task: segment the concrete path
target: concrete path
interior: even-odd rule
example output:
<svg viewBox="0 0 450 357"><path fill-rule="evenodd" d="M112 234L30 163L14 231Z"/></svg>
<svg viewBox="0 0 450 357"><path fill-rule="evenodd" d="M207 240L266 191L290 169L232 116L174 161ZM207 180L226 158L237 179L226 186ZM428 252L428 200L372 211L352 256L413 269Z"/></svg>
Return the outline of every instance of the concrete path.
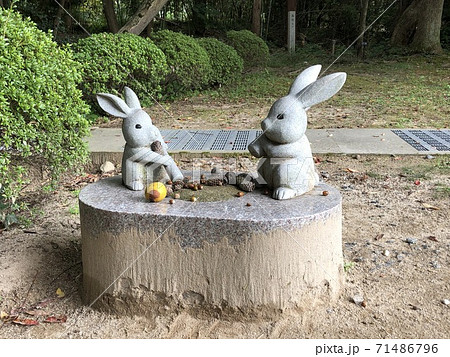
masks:
<svg viewBox="0 0 450 357"><path fill-rule="evenodd" d="M434 138L445 144L437 148L426 144L420 138L413 136L409 139L410 131L418 133L419 137L427 137L423 130L419 131L411 129L402 130L400 134L407 138L412 144L408 143L392 130L388 129L309 129L306 134L310 140L313 154L348 154L407 155L450 154L450 140L450 129L438 131L430 129ZM219 156L223 154L247 154L244 136L250 141L262 131L255 130L161 130L164 137L168 142L169 152L173 154L182 153L188 155L210 155ZM119 163L125 143L120 128L92 128L91 137L87 139L94 163L101 163L107 160ZM219 141L223 141L222 149L217 150L217 145ZM194 141L195 145L189 144L189 140ZM240 145L233 145L239 141ZM422 148L420 143L426 146ZM216 150L207 149L212 147ZM212 141L216 143L211 146Z"/></svg>

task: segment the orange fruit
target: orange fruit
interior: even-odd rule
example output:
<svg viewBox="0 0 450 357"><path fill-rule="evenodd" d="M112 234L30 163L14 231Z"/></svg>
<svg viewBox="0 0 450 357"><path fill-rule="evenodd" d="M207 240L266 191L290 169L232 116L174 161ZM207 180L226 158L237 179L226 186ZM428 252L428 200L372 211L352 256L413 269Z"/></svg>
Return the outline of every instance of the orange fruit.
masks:
<svg viewBox="0 0 450 357"><path fill-rule="evenodd" d="M146 187L145 191L145 195L146 199L152 202L159 202L163 200L166 196L167 192L166 188L164 184L160 182L153 182Z"/></svg>

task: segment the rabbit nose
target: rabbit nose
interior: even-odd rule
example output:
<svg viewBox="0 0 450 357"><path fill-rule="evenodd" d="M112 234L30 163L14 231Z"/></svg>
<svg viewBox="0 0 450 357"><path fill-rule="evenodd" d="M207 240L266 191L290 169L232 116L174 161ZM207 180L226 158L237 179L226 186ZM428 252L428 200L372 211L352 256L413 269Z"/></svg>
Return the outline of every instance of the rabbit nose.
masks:
<svg viewBox="0 0 450 357"><path fill-rule="evenodd" d="M135 127L137 129L141 129L142 127L140 124L136 124Z"/></svg>

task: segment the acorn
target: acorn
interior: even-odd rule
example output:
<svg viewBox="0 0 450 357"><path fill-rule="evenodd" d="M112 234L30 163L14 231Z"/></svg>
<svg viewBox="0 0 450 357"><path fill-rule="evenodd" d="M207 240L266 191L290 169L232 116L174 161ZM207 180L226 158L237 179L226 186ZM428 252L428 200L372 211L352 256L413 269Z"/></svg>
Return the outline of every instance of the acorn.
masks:
<svg viewBox="0 0 450 357"><path fill-rule="evenodd" d="M170 199L169 202L169 204L174 204L175 200L174 202L174 199Z"/></svg>
<svg viewBox="0 0 450 357"><path fill-rule="evenodd" d="M197 197L193 196L191 196L190 201L192 202L196 202L197 201Z"/></svg>
<svg viewBox="0 0 450 357"><path fill-rule="evenodd" d="M150 201L153 202L159 202L163 200L166 196L167 192L166 188L164 184L160 182L155 182L148 185L145 190L145 198Z"/></svg>
<svg viewBox="0 0 450 357"><path fill-rule="evenodd" d="M237 197L241 197L244 196L244 192L241 191L236 194Z"/></svg>
<svg viewBox="0 0 450 357"><path fill-rule="evenodd" d="M198 191L199 190L203 190L203 184L202 186L201 184L197 186Z"/></svg>
<svg viewBox="0 0 450 357"><path fill-rule="evenodd" d="M174 193L173 196L174 199L180 199L180 197L181 197L179 193Z"/></svg>
<svg viewBox="0 0 450 357"><path fill-rule="evenodd" d="M329 192L327 191L323 191L322 194L324 196L328 196Z"/></svg>

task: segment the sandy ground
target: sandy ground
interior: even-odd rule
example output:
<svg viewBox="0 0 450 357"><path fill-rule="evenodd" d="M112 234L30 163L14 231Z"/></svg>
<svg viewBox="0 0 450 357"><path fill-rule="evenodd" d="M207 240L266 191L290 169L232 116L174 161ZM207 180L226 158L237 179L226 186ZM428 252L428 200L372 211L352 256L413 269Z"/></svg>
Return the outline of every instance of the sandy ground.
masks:
<svg viewBox="0 0 450 357"><path fill-rule="evenodd" d="M450 338L450 306L443 303L444 299L450 300L450 197L449 157L426 159L422 157L323 156L317 167L326 182L339 188L343 197L343 248L346 271L342 293L337 302L325 302L306 311L286 311L269 316L254 318L237 315L205 314L179 308L150 316L115 316L82 305L80 297L80 288L82 280L80 230L76 192L80 185L73 177L67 177L64 187L53 193L40 194L33 191L29 193L35 224L26 228L16 227L0 233L0 337L5 338ZM220 162L220 158L194 160L206 170ZM252 169L255 163L248 159L241 159L240 169ZM354 295L363 295L365 307L356 305L353 300ZM10 315L17 315L23 326L11 322ZM183 162L184 167L191 166L192 162ZM85 176L85 182L97 176ZM30 326L35 320L39 325Z"/></svg>

